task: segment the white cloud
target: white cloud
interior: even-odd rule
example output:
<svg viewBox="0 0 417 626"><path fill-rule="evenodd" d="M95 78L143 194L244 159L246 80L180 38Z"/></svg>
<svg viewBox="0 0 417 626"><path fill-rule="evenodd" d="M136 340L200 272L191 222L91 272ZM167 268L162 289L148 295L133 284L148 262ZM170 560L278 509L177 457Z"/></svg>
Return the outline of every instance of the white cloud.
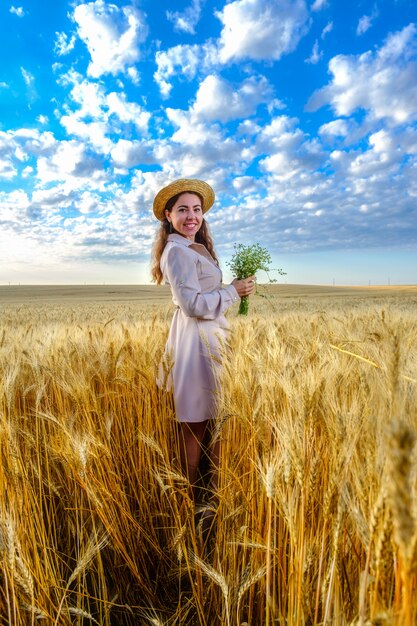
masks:
<svg viewBox="0 0 417 626"><path fill-rule="evenodd" d="M28 129L0 133L0 174L13 180L13 192L0 192L0 239L5 230L31 237L35 253L48 248L48 257L66 264L78 258L87 268L93 259L111 262L146 254L155 228L151 215L152 197L161 186L174 177L195 176L207 179L215 187L219 203L208 216L223 249L238 236L248 242L255 236L276 252L277 240L282 251L381 243L400 233L396 241L415 242L417 183L417 133L412 122L417 116L416 31L412 25L363 55L344 55L331 60L329 84L313 98L309 107L331 105L336 114L325 117L316 139L304 131L297 119L281 114L282 103L274 97L270 83L249 63L239 68L247 78L238 82L223 64L261 58L258 29L266 42L263 53L272 76L275 66L269 62L289 51L309 22L300 18L302 3L294 3L288 19L289 34L284 46L277 19L257 29L262 12L275 19L286 2L234 0L222 5L223 37L193 46L179 46L158 54L156 79L167 96L174 76L180 81L196 79L193 93L189 84L181 95L183 108L158 108L153 119L141 104L149 94L136 89L137 101L130 101L124 90L124 75L105 83L100 77L87 79L73 70L63 75L64 63L60 67L60 84L69 93L57 116L70 138L59 142L52 134ZM227 42L226 24L237 38L240 26L227 19L228 6L253 28L240 40ZM84 4L97 17L101 11L118 23L124 14L120 6L112 9L101 1ZM138 84L139 70L126 58L118 70ZM331 29L331 21L317 36L313 59L318 59L322 40ZM108 42L119 40L127 26L112 31L104 28ZM366 111L355 120L352 116L358 109ZM61 51L72 40L61 39ZM325 3L315 1L316 11ZM38 115L38 124L48 122ZM313 132L310 115L308 130Z"/></svg>
<svg viewBox="0 0 417 626"><path fill-rule="evenodd" d="M319 134L322 135L334 137L346 137L349 133L349 122L344 119L338 119L322 125L319 129Z"/></svg>
<svg viewBox="0 0 417 626"><path fill-rule="evenodd" d="M67 104L65 114L61 116L60 122L69 135L73 135L87 141L98 151L106 154L111 152L114 145L110 135L120 135L127 127L132 126L142 133L146 133L150 116L151 115L135 102L129 102L123 92L117 92L105 93L105 88L102 84L84 79L77 72L71 71L61 77L61 84L72 85L70 95L73 102L79 107L73 111Z"/></svg>
<svg viewBox="0 0 417 626"><path fill-rule="evenodd" d="M80 117L88 116L94 119L101 116L103 106L105 105L105 95L103 85L98 82L88 80L78 73L72 70L60 77L58 82L65 86L71 86L70 97L80 107L78 112Z"/></svg>
<svg viewBox="0 0 417 626"><path fill-rule="evenodd" d="M333 21L331 21L327 23L327 24L324 28L321 34L321 39L324 39L328 33L330 33L333 29Z"/></svg>
<svg viewBox="0 0 417 626"><path fill-rule="evenodd" d="M70 39L65 32L60 32L62 33L56 32L56 40L54 45L54 49L55 53L59 56L63 56L68 54L74 48L76 39L73 34Z"/></svg>
<svg viewBox="0 0 417 626"><path fill-rule="evenodd" d="M154 77L164 97L168 97L172 88L171 80L175 75L190 81L198 74L211 73L218 70L221 65L246 59L261 60L278 60L281 56L294 50L302 36L306 33L310 25L305 0L283 0L279 3L272 3L268 0L236 0L227 4L222 11L215 13L223 25L219 40L209 40L201 45L179 45L164 51L158 51L155 58L157 67Z"/></svg>
<svg viewBox="0 0 417 626"><path fill-rule="evenodd" d="M326 7L328 3L328 0L315 0L311 6L311 10L314 11L319 11Z"/></svg>
<svg viewBox="0 0 417 626"><path fill-rule="evenodd" d="M381 130L370 135L369 140L370 145L372 146L375 153L387 153L392 152L393 146L393 141L391 136L386 130Z"/></svg>
<svg viewBox="0 0 417 626"><path fill-rule="evenodd" d="M258 105L270 101L272 89L264 77L251 77L236 86L216 75L208 75L200 85L194 103L186 110L167 108L165 113L175 130L169 139L155 142L153 149L154 159L172 176L208 176L220 185L229 171L236 175L245 170L248 164L256 157L257 151L253 137L261 128L253 124L249 130L248 118L255 113ZM239 126L240 131L237 136L234 130L222 125L229 121L244 118L244 123Z"/></svg>
<svg viewBox="0 0 417 626"><path fill-rule="evenodd" d="M229 172L236 175L246 168L248 163L251 159L252 142L244 138L238 142L232 132L229 136L227 129L222 127L217 123L210 123L202 122L188 111L167 108L166 112L169 119L176 130L168 140L160 140L154 145L153 152L155 161L160 164L164 171L167 179L178 177L199 177L212 182L219 190Z"/></svg>
<svg viewBox="0 0 417 626"><path fill-rule="evenodd" d="M263 77L256 78L252 77L246 80L237 88L230 83L216 75L208 75L201 84L197 92L195 101L190 110L191 115L198 120L217 121L226 122L230 120L247 117L254 113L259 103L267 101L271 96L272 90L267 80Z"/></svg>
<svg viewBox="0 0 417 626"><path fill-rule="evenodd" d="M35 79L33 75L27 70L23 67L21 67L21 72L25 83L28 88L32 88L34 84Z"/></svg>
<svg viewBox="0 0 417 626"><path fill-rule="evenodd" d="M386 131L380 131L369 136L369 149L354 157L349 164L349 173L356 179L375 177L379 178L387 176L387 171L394 167L397 171L399 159L401 160L401 156L396 152L392 138Z"/></svg>
<svg viewBox="0 0 417 626"><path fill-rule="evenodd" d="M97 212L101 203L98 198L97 195L93 194L89 191L85 191L81 193L77 202L77 208L82 214L95 213Z"/></svg>
<svg viewBox="0 0 417 626"><path fill-rule="evenodd" d="M295 176L298 172L299 167L296 159L291 157L285 153L277 153L267 157L260 162L265 171L273 174L281 180L286 180Z"/></svg>
<svg viewBox="0 0 417 626"><path fill-rule="evenodd" d="M17 170L10 159L8 158L0 158L0 179L10 179L14 178L17 174Z"/></svg>
<svg viewBox="0 0 417 626"><path fill-rule="evenodd" d="M370 51L358 56L339 55L330 60L329 69L333 77L330 84L313 94L307 106L307 110L315 110L327 104L331 105L339 116L349 116L359 109L364 109L373 120L386 119L393 124L401 124L417 118L416 102L417 96L416 26L411 24L402 30L389 36L383 46L375 53Z"/></svg>
<svg viewBox="0 0 417 626"><path fill-rule="evenodd" d="M262 151L266 153L278 150L287 149L293 150L300 145L303 138L303 133L297 126L298 119L282 115L275 118L261 129L258 140Z"/></svg>
<svg viewBox="0 0 417 626"><path fill-rule="evenodd" d="M49 120L49 119L47 116L43 115L39 115L36 119L41 125L45 125L48 124Z"/></svg>
<svg viewBox="0 0 417 626"><path fill-rule="evenodd" d="M19 223L19 215L25 211L29 205L29 199L26 193L21 190L14 190L9 193L4 192L0 192L0 221L3 225L6 223L11 224L15 223L17 226Z"/></svg>
<svg viewBox="0 0 417 626"><path fill-rule="evenodd" d="M361 35L365 33L370 28L372 24L372 20L371 16L365 15L359 19L359 20L356 32L357 35Z"/></svg>
<svg viewBox="0 0 417 626"><path fill-rule="evenodd" d="M134 85L139 85L140 82L140 78L138 70L133 66L132 66L127 69L127 74Z"/></svg>
<svg viewBox="0 0 417 626"><path fill-rule="evenodd" d="M119 120L124 123L131 123L135 125L138 130L146 132L151 114L145 111L136 103L127 101L125 94L121 93L111 92L106 98L108 109L110 115L116 115Z"/></svg>
<svg viewBox="0 0 417 626"><path fill-rule="evenodd" d="M51 156L39 158L37 164L37 177L40 183L44 185L54 181L65 181L73 188L77 188L82 187L91 180L97 180L105 176L101 162L96 159L93 155L88 154L84 143L74 140L58 142L57 146Z"/></svg>
<svg viewBox="0 0 417 626"><path fill-rule="evenodd" d="M22 128L16 131L0 132L0 178L12 179L18 175L20 169L23 176L25 171L28 172L31 167L28 163L31 159L35 159L41 155L47 155L52 152L56 144L55 140L50 132L40 132L36 130ZM25 169L21 166L26 163Z"/></svg>
<svg viewBox="0 0 417 626"><path fill-rule="evenodd" d="M111 156L115 165L119 167L128 168L142 164L149 163L153 163L154 159L152 153L151 146L141 141L129 141L121 138L111 150Z"/></svg>
<svg viewBox="0 0 417 626"><path fill-rule="evenodd" d="M305 60L306 63L315 64L319 62L323 55L323 52L319 50L319 47L318 40L316 40L313 46L313 48L310 57Z"/></svg>
<svg viewBox="0 0 417 626"><path fill-rule="evenodd" d="M21 173L22 178L27 178L31 177L34 171L34 168L30 166L28 166L24 168Z"/></svg>
<svg viewBox="0 0 417 626"><path fill-rule="evenodd" d="M147 35L147 28L143 14L133 6L118 7L113 4L107 4L102 0L97 0L86 4L80 4L74 10L74 19L78 26L77 31L79 36L86 44L91 57L91 61L88 68L88 74L96 78L106 74L113 74L124 73L140 58L139 44L145 40Z"/></svg>
<svg viewBox="0 0 417 626"><path fill-rule="evenodd" d="M35 101L38 97L35 87L35 79L34 75L23 67L21 67L21 73L26 86L27 91L26 96L30 102Z"/></svg>
<svg viewBox="0 0 417 626"><path fill-rule="evenodd" d="M306 171L313 172L322 165L325 160L325 156L320 145L317 140L309 140L297 125L299 120L282 115L275 118L260 131L257 141L257 153L266 155L260 162L261 168L281 182L298 179L301 185L301 179ZM301 188L306 185L304 181L299 189L301 194Z"/></svg>
<svg viewBox="0 0 417 626"><path fill-rule="evenodd" d="M374 19L378 17L379 13L377 8L375 7L373 11L370 15L363 15L359 20L356 31L356 36L360 36L367 32L372 26Z"/></svg>
<svg viewBox="0 0 417 626"><path fill-rule="evenodd" d="M109 129L108 125L106 121L88 122L81 120L77 112L64 115L60 119L60 123L65 129L69 136L74 136L87 142L96 150L100 153L106 154L110 152L113 144L111 139L107 136Z"/></svg>
<svg viewBox="0 0 417 626"><path fill-rule="evenodd" d="M175 75L179 74L189 80L193 79L199 70L207 70L218 64L217 50L214 45L209 43L201 45L179 45L171 48L166 51L158 51L155 58L157 66L157 70L154 74L154 78L160 89L162 96L167 97L170 93L172 86L169 81Z"/></svg>
<svg viewBox="0 0 417 626"><path fill-rule="evenodd" d="M304 0L284 0L274 3L269 0L236 0L225 5L222 11L215 13L223 24L219 45L219 57L222 62L237 61L242 59L267 60L265 59L277 60L285 54L294 50L302 36L307 32L309 26L308 13Z"/></svg>
<svg viewBox="0 0 417 626"><path fill-rule="evenodd" d="M400 137L400 142L403 147L404 151L408 154L412 154L417 155L417 128L407 127L403 132Z"/></svg>
<svg viewBox="0 0 417 626"><path fill-rule="evenodd" d="M232 183L233 187L239 194L244 193L252 193L258 191L259 182L257 178L250 176L238 176L233 179Z"/></svg>
<svg viewBox="0 0 417 626"><path fill-rule="evenodd" d="M182 13L177 11L173 12L171 11L167 11L167 17L174 25L174 29L178 31L193 34L195 33L195 27L200 19L201 11L201 0L192 0L192 4L188 7Z"/></svg>
<svg viewBox="0 0 417 626"><path fill-rule="evenodd" d="M50 153L54 149L58 142L50 131L46 131L42 132L34 129L28 129L22 128L15 131L10 131L6 134L17 144L22 145L23 148L31 154L37 155Z"/></svg>
<svg viewBox="0 0 417 626"><path fill-rule="evenodd" d="M14 14L19 17L23 17L25 16L25 12L23 8L24 7L16 7L12 5L10 8L10 13Z"/></svg>
<svg viewBox="0 0 417 626"><path fill-rule="evenodd" d="M396 206L408 201L409 189L404 194L404 172L409 166L404 167L404 156L408 150L401 136L382 129L369 135L367 148L363 150L356 149L348 151L336 150L331 153L331 160L338 176L345 181L345 185L354 195L362 198L366 206L385 205L388 211L394 211ZM411 170L405 174L407 179L411 175Z"/></svg>

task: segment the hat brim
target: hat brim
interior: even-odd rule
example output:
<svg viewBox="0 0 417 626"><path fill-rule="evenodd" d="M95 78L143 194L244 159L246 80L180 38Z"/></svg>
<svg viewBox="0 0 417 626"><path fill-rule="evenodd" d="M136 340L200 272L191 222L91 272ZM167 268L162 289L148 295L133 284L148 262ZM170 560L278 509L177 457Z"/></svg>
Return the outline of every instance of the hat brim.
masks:
<svg viewBox="0 0 417 626"><path fill-rule="evenodd" d="M165 217L165 207L167 202L176 195L187 192L199 194L203 200L202 210L204 214L211 208L215 200L215 195L213 189L204 181L196 179L179 179L171 183L159 191L155 197L153 204L153 211L155 216L158 220L163 221Z"/></svg>

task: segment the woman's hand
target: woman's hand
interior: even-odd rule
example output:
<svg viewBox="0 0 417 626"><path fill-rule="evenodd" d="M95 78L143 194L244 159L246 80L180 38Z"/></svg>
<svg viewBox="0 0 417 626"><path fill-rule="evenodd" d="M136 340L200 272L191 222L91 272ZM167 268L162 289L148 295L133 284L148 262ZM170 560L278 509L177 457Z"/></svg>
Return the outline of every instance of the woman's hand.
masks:
<svg viewBox="0 0 417 626"><path fill-rule="evenodd" d="M255 275L254 275L244 279L234 279L231 284L234 286L240 297L248 296L254 291L255 287Z"/></svg>

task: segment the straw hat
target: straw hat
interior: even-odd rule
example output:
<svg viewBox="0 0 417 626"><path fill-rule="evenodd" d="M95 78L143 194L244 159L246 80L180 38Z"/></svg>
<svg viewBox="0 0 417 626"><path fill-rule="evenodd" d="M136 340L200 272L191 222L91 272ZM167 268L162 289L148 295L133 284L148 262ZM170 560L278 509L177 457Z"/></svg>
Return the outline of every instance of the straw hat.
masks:
<svg viewBox="0 0 417 626"><path fill-rule="evenodd" d="M204 181L196 179L181 179L174 181L159 191L156 196L153 203L153 210L154 214L158 220L163 221L165 217L164 211L167 202L174 196L185 192L197 193L203 198L203 213L207 212L212 206L215 200L215 195L213 189Z"/></svg>

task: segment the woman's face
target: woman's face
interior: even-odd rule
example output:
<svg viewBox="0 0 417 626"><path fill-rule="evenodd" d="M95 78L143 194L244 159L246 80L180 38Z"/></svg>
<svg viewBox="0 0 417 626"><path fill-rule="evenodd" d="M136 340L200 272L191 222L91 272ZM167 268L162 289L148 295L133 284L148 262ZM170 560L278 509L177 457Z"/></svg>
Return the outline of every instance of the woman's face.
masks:
<svg viewBox="0 0 417 626"><path fill-rule="evenodd" d="M172 225L175 231L186 238L194 241L195 237L203 222L203 214L201 200L197 194L186 192L180 195L170 211L166 210L165 214L168 220Z"/></svg>

